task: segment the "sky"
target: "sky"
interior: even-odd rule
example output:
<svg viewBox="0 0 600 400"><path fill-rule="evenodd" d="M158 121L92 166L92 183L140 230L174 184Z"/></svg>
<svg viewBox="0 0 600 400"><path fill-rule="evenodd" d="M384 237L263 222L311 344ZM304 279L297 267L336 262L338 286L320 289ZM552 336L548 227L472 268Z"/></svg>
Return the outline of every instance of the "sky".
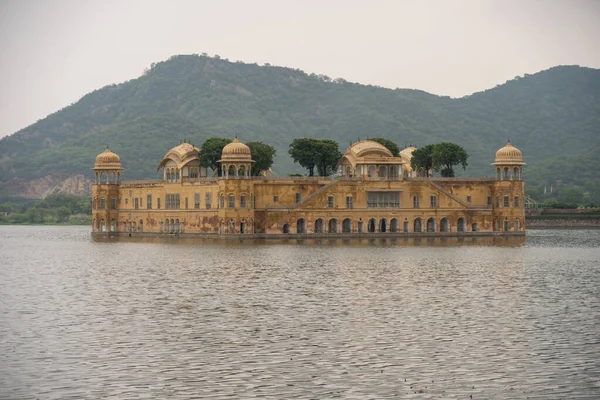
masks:
<svg viewBox="0 0 600 400"><path fill-rule="evenodd" d="M138 77L152 64L178 54L207 53L234 61L285 66L365 84L417 89L440 95L459 97L493 87L517 76L540 71L558 65L577 65L600 68L600 0L395 0L391 1L365 0L211 0L0 0L0 137L11 134L77 101L90 91Z"/></svg>

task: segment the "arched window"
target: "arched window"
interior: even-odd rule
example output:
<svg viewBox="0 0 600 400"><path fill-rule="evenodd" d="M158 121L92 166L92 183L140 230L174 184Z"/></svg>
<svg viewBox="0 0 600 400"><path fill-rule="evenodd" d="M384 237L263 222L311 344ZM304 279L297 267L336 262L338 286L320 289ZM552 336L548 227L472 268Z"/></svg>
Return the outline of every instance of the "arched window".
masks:
<svg viewBox="0 0 600 400"><path fill-rule="evenodd" d="M414 220L413 227L413 231L416 232L422 232L423 226L421 218L417 218Z"/></svg>
<svg viewBox="0 0 600 400"><path fill-rule="evenodd" d="M500 168L496 168L496 179L499 180L501 179L501 170Z"/></svg>
<svg viewBox="0 0 600 400"><path fill-rule="evenodd" d="M513 177L515 180L519 180L521 179L520 174L519 168L517 167L515 167L513 171Z"/></svg>
<svg viewBox="0 0 600 400"><path fill-rule="evenodd" d="M446 218L442 218L440 222L440 232L450 232L450 224L448 219Z"/></svg>
<svg viewBox="0 0 600 400"><path fill-rule="evenodd" d="M342 232L345 233L351 233L352 231L352 220L349 218L347 218L343 220L342 227Z"/></svg>
<svg viewBox="0 0 600 400"><path fill-rule="evenodd" d="M398 232L399 228L398 224L398 220L396 218L392 218L390 221L390 232Z"/></svg>
<svg viewBox="0 0 600 400"><path fill-rule="evenodd" d="M504 221L503 228L504 232L508 232L510 229L510 222L507 217Z"/></svg>
<svg viewBox="0 0 600 400"><path fill-rule="evenodd" d="M303 218L299 218L301 219L298 219L296 225L296 229L298 234L302 234L306 233L306 223L304 219Z"/></svg>
<svg viewBox="0 0 600 400"><path fill-rule="evenodd" d="M226 206L224 206L225 200L224 194L221 194L219 207L222 209Z"/></svg>
<svg viewBox="0 0 600 400"><path fill-rule="evenodd" d="M283 234L287 234L291 233L289 231L289 223L288 225L287 223L282 226L282 230Z"/></svg>
<svg viewBox="0 0 600 400"><path fill-rule="evenodd" d="M510 177L510 172L508 167L505 167L504 170L503 174L503 178L504 180L508 180Z"/></svg>
<svg viewBox="0 0 600 400"><path fill-rule="evenodd" d="M160 222L160 232L162 233L164 229L164 223L162 222Z"/></svg>
<svg viewBox="0 0 600 400"><path fill-rule="evenodd" d="M382 218L379 223L379 231L384 233L387 232L387 220L384 218Z"/></svg>
<svg viewBox="0 0 600 400"><path fill-rule="evenodd" d="M464 232L466 229L465 219L461 217L457 221L457 231L460 232Z"/></svg>
<svg viewBox="0 0 600 400"><path fill-rule="evenodd" d="M176 169L175 172L175 182L179 182L180 174L179 169Z"/></svg>
<svg viewBox="0 0 600 400"><path fill-rule="evenodd" d="M324 223L323 219L320 218L315 221L314 230L315 233L324 233Z"/></svg>
<svg viewBox="0 0 600 400"><path fill-rule="evenodd" d="M175 223L174 219L171 219L170 222L170 233L175 233Z"/></svg>
<svg viewBox="0 0 600 400"><path fill-rule="evenodd" d="M515 219L514 229L515 231L519 231L521 230L520 223L520 219L518 218Z"/></svg>
<svg viewBox="0 0 600 400"><path fill-rule="evenodd" d="M110 223L110 232L115 232L116 230L116 222L113 218Z"/></svg>
<svg viewBox="0 0 600 400"><path fill-rule="evenodd" d="M376 232L376 223L375 219L371 218L368 222L368 231L369 233L373 233Z"/></svg>
<svg viewBox="0 0 600 400"><path fill-rule="evenodd" d="M361 218L360 220L359 218L357 229L358 229L358 233L363 233L364 231L364 223Z"/></svg>
<svg viewBox="0 0 600 400"><path fill-rule="evenodd" d="M179 233L180 231L180 223L179 219L176 219L175 222L175 226L174 231L175 233Z"/></svg>
<svg viewBox="0 0 600 400"><path fill-rule="evenodd" d="M436 230L436 222L434 218L429 218L427 221L427 232L435 232Z"/></svg>
<svg viewBox="0 0 600 400"><path fill-rule="evenodd" d="M143 221L144 220L140 219L138 225L138 230L141 232L143 232Z"/></svg>
<svg viewBox="0 0 600 400"><path fill-rule="evenodd" d="M337 219L333 218L329 220L328 233L337 233L338 229L338 224Z"/></svg>
<svg viewBox="0 0 600 400"><path fill-rule="evenodd" d="M240 234L246 234L246 220L244 219L242 219L240 223Z"/></svg>
<svg viewBox="0 0 600 400"><path fill-rule="evenodd" d="M472 230L473 232L477 232L478 230L478 225L477 223L473 223L472 226Z"/></svg>

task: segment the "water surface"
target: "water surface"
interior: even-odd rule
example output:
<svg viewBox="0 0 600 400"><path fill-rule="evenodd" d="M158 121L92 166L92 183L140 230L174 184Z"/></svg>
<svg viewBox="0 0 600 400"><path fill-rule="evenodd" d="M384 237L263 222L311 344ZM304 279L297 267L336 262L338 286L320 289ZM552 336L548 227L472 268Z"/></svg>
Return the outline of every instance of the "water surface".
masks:
<svg viewBox="0 0 600 400"><path fill-rule="evenodd" d="M159 239L91 240L88 227L27 227L1 226L0 231L0 399L162 398L383 399L411 398L448 399L590 398L600 398L600 230L530 230L526 240L419 240L219 241Z"/></svg>

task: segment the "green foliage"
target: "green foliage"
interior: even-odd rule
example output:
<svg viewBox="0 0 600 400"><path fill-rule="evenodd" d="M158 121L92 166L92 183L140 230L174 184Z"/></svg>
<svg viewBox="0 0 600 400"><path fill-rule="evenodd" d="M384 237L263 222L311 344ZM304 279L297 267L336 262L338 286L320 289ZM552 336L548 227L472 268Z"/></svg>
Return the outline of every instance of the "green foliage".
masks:
<svg viewBox="0 0 600 400"><path fill-rule="evenodd" d="M220 174L219 165L218 161L221 157L223 147L232 142L230 139L223 138L211 137L206 140L202 145L200 149L200 157L201 161L200 163L202 167L210 168L214 171L219 171L219 176Z"/></svg>
<svg viewBox="0 0 600 400"><path fill-rule="evenodd" d="M460 146L456 144L447 142L443 142L433 146L432 157L433 167L436 171L441 169L442 177L453 177L455 176L453 168L454 165L461 165L466 170L468 155L465 150Z"/></svg>
<svg viewBox="0 0 600 400"><path fill-rule="evenodd" d="M263 142L256 141L245 143L250 148L251 152L252 158L255 162L252 166L252 175L256 176L260 175L261 171L271 168L276 151L273 147L263 143Z"/></svg>
<svg viewBox="0 0 600 400"><path fill-rule="evenodd" d="M551 159L581 156L600 144L600 70L568 66L557 67L507 82L492 89L458 99L436 96L418 90L390 89L353 83L288 68L231 62L202 55L174 56L166 61L153 64L141 77L116 85L110 85L90 93L77 102L0 141L0 190L9 190L9 183L16 179L30 180L51 175L65 177L83 173L90 177L94 157L108 145L120 156L126 169L124 179L155 178L157 165L168 150L185 137L200 144L210 137L226 136L233 132L242 132L246 141L263 141L278 150L272 167L281 174L299 172L299 168L287 154L288 145L295 138L307 137L324 138L344 143L373 133L403 146L412 143L420 147L425 143L450 142L461 144L469 155L469 165L476 176L493 175L493 153L510 139L523 153L527 168L537 169L536 176L525 173L528 185L552 180L559 170L572 168L566 164L554 169L537 168ZM587 158L577 173L565 176L564 185L580 180L577 176L600 170L600 158ZM600 178L594 177L589 183L596 186Z"/></svg>
<svg viewBox="0 0 600 400"><path fill-rule="evenodd" d="M394 157L398 157L400 152L400 150L396 143L395 143L390 140L382 138L372 138L374 139L369 139L371 140L379 143L386 147L392 154Z"/></svg>
<svg viewBox="0 0 600 400"><path fill-rule="evenodd" d="M434 164L433 161L433 153L435 145L430 144L423 147L417 149L413 151L411 161L411 168L415 171L417 171L421 174L427 176L429 173L429 171L433 171Z"/></svg>
<svg viewBox="0 0 600 400"><path fill-rule="evenodd" d="M8 202L0 204L0 211L4 212L8 212L8 215L0 215L0 224L87 224L91 223L91 202L89 197L63 194L52 194L45 198L34 203L27 199L11 198Z"/></svg>
<svg viewBox="0 0 600 400"><path fill-rule="evenodd" d="M330 175L335 171L335 167L342 155L339 149L338 143L332 140L323 140L308 138L302 138L298 139L294 139L289 146L289 153L293 160L305 168L309 170L309 176L314 176L314 171L316 166L319 176L326 176Z"/></svg>

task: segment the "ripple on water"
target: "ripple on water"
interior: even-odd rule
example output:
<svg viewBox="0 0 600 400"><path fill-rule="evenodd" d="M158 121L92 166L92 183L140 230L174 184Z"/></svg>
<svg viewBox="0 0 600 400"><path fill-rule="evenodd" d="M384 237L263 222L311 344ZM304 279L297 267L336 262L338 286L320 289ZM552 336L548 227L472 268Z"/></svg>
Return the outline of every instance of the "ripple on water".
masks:
<svg viewBox="0 0 600 400"><path fill-rule="evenodd" d="M155 240L91 241L87 227L0 227L0 398L105 398L335 398L354 399L431 398L597 398L600 394L600 247L600 231L530 231L525 244L492 246L475 241L456 243L381 241L236 242Z"/></svg>

